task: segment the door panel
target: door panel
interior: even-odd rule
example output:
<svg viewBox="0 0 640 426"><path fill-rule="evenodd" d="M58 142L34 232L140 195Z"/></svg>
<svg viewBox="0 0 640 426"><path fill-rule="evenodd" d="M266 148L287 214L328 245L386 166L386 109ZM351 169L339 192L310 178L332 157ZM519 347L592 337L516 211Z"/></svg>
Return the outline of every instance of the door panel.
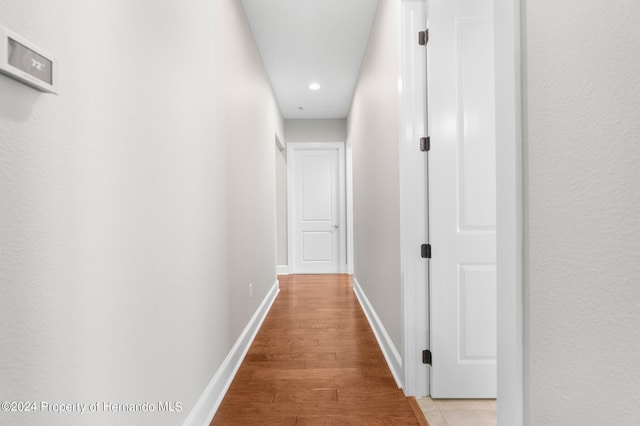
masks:
<svg viewBox="0 0 640 426"><path fill-rule="evenodd" d="M495 232L496 204L488 201L495 200L495 168L490 166L495 165L495 132L492 124L494 119L492 108L488 103L493 97L493 84L487 84L493 80L493 62L485 59L493 57L484 44L492 40L492 25L488 19L458 18L456 23L457 59L456 57L458 101L457 108L458 143L458 181L460 185L459 195L460 229L464 231L488 230Z"/></svg>
<svg viewBox="0 0 640 426"><path fill-rule="evenodd" d="M460 304L459 312L461 316L458 320L460 327L459 358L460 362L472 362L485 361L492 363L496 358L496 351L497 343L495 334L487 334L486 330L496 329L496 268L494 264L479 265L461 264L458 267L458 276Z"/></svg>
<svg viewBox="0 0 640 426"><path fill-rule="evenodd" d="M302 262L332 262L333 254L332 246L334 238L333 234L330 230L329 232L302 232Z"/></svg>
<svg viewBox="0 0 640 426"><path fill-rule="evenodd" d="M496 235L495 124L493 30L493 6L491 0L440 0L430 2L428 19L431 36L428 46L429 119L432 143L429 160L429 230L433 253L430 265L431 350L434 357L431 375L431 396L438 398L494 398L496 394Z"/></svg>
<svg viewBox="0 0 640 426"><path fill-rule="evenodd" d="M341 144L290 144L292 180L291 197L292 240L292 269L294 273L335 273L342 272L344 253L344 237L341 226L344 222L343 181L343 148Z"/></svg>
<svg viewBox="0 0 640 426"><path fill-rule="evenodd" d="M314 221L331 223L333 219L333 205L332 196L334 196L332 189L333 181L333 170L336 166L334 158L323 153L306 152L301 158L300 173L301 173L302 221L305 222Z"/></svg>

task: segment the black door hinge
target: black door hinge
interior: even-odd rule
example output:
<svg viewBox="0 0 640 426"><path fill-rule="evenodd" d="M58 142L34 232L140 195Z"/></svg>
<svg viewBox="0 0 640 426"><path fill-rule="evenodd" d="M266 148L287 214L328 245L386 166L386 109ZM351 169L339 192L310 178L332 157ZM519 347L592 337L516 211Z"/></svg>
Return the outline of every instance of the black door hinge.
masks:
<svg viewBox="0 0 640 426"><path fill-rule="evenodd" d="M423 350L422 355L422 360L423 364L433 365L432 364L432 355L430 350Z"/></svg>
<svg viewBox="0 0 640 426"><path fill-rule="evenodd" d="M425 152L430 150L430 137L424 137L420 139L420 151L421 151Z"/></svg>
<svg viewBox="0 0 640 426"><path fill-rule="evenodd" d="M422 46L427 44L429 40L429 31L427 28L427 30L419 32L419 45L421 45Z"/></svg>
<svg viewBox="0 0 640 426"><path fill-rule="evenodd" d="M421 247L421 257L424 258L431 258L431 245L429 244L422 244Z"/></svg>

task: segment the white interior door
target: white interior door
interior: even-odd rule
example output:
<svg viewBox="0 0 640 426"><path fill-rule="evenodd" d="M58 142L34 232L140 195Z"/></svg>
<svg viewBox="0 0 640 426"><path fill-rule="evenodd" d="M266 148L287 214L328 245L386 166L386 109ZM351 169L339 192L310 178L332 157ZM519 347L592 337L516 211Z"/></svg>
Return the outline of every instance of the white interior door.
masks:
<svg viewBox="0 0 640 426"><path fill-rule="evenodd" d="M496 369L497 337L496 320L496 244L495 115L493 31L493 0L437 0L429 2L428 16L430 35L428 46L428 96L431 149L429 156L429 226L432 255L430 266L430 281L431 349L433 357L431 376L431 395L436 398L496 398Z"/></svg>
<svg viewBox="0 0 640 426"><path fill-rule="evenodd" d="M292 252L290 257L293 261L293 273L341 273L345 262L344 203L344 144L288 144L291 188L290 192L291 243Z"/></svg>

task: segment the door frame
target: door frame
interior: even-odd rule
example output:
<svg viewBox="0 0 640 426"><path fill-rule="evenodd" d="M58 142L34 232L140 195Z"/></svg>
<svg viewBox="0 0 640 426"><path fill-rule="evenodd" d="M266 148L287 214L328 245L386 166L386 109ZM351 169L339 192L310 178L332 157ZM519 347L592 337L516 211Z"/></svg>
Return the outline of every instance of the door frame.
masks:
<svg viewBox="0 0 640 426"><path fill-rule="evenodd" d="M296 160L295 151L322 150L338 150L338 157L339 177L338 181L339 213L339 229L338 227L340 254L338 273L346 273L348 269L347 263L346 244L347 223L346 222L346 203L345 192L346 188L345 179L345 144L341 142L292 142L287 144L287 209L288 247L289 273L293 274L298 273L296 266L294 249L295 227L295 214L294 210L297 203L294 185L294 173Z"/></svg>
<svg viewBox="0 0 640 426"><path fill-rule="evenodd" d="M522 426L524 422L524 353L523 252L523 186L521 84L521 0L494 0L496 96L497 232L497 249L498 389L497 417L499 425ZM399 92L400 107L401 217L403 221L401 239L403 265L409 264L416 250L409 229L420 225L410 211L408 182L420 184L421 175L413 170L402 145L407 137L414 138L413 134L407 135L405 127L424 119L422 112L409 110L411 94L420 89L419 82L410 68L412 51L403 42L403 35L411 22L407 11L417 3L426 4L426 0L402 0L398 3L399 53L400 87ZM418 281L407 276L406 269L403 273L403 349L404 390L407 395L422 396L427 385L427 374L420 375L421 364L416 360L424 347L421 342L428 334L428 324L423 318L429 307L426 298L416 299L426 281Z"/></svg>
<svg viewBox="0 0 640 426"><path fill-rule="evenodd" d="M417 33L426 27L426 5L425 0L404 0L399 3L400 32L399 36L400 50L400 70L399 113L400 205L402 301L403 359L403 390L407 396L429 396L430 370L422 361L422 350L429 348L429 321L428 262L420 256L420 245L427 242L428 235L427 198L427 154L419 151L419 140L426 135L426 89L426 50L417 44Z"/></svg>
<svg viewBox="0 0 640 426"><path fill-rule="evenodd" d="M499 425L523 426L524 422L524 355L524 307L523 288L524 284L523 263L523 182L522 127L521 10L521 0L494 0L494 7L496 79L496 133L497 193L497 257L498 391L497 417Z"/></svg>

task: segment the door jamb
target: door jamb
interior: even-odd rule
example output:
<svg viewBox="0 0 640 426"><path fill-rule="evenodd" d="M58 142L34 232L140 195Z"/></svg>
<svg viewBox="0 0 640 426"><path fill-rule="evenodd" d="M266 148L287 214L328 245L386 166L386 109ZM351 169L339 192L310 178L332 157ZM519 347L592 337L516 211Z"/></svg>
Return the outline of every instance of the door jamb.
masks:
<svg viewBox="0 0 640 426"><path fill-rule="evenodd" d="M403 390L407 396L422 396L429 395L430 369L422 361L422 351L429 348L428 261L420 257L420 245L428 242L427 209L427 153L419 150L419 139L426 136L427 113L426 108L426 50L418 44L417 34L426 28L426 4L424 0L403 0L399 5L398 17L400 21L398 37L400 45L400 62L399 108L400 126L399 131L400 187L401 273L402 285L403 373Z"/></svg>
<svg viewBox="0 0 640 426"><path fill-rule="evenodd" d="M524 360L523 245L523 165L522 156L521 39L520 14L521 0L494 0L494 17L495 33L494 42L496 70L496 138L497 186L497 307L498 341L498 401L497 419L499 425L523 426L524 422Z"/></svg>

